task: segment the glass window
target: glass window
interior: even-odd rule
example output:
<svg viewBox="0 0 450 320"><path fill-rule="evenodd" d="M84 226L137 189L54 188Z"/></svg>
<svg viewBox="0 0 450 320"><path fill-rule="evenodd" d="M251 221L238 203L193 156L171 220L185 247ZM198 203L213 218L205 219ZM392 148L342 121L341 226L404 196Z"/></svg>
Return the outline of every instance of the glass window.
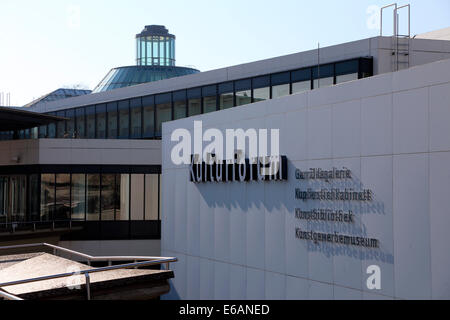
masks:
<svg viewBox="0 0 450 320"><path fill-rule="evenodd" d="M307 81L296 82L292 84L292 90L293 94L302 92L306 91L311 90L311 81L309 80Z"/></svg>
<svg viewBox="0 0 450 320"><path fill-rule="evenodd" d="M188 114L189 117L201 114L201 98L196 98L198 99L189 99L188 106L189 113Z"/></svg>
<svg viewBox="0 0 450 320"><path fill-rule="evenodd" d="M0 223L4 223L8 222L9 200L9 178L7 177L1 177L0 175Z"/></svg>
<svg viewBox="0 0 450 320"><path fill-rule="evenodd" d="M217 111L217 88L214 84L213 86L209 86L205 87L202 88L203 104L203 113L207 113Z"/></svg>
<svg viewBox="0 0 450 320"><path fill-rule="evenodd" d="M96 118L97 123L96 128L96 138L99 139L105 139L106 137L106 106L107 105L103 104L101 105L97 105L96 108L96 114L97 120Z"/></svg>
<svg viewBox="0 0 450 320"><path fill-rule="evenodd" d="M70 119L66 122L66 129L68 138L73 139L75 136L75 130L76 132L75 123L75 110L73 109L66 111L66 117Z"/></svg>
<svg viewBox="0 0 450 320"><path fill-rule="evenodd" d="M198 115L202 113L201 102L201 89L199 88L193 88L195 89L190 89L187 91L188 103L188 117Z"/></svg>
<svg viewBox="0 0 450 320"><path fill-rule="evenodd" d="M114 102L112 103L108 103L107 106L107 111L108 131L107 138L110 139L115 139L118 137L117 122L117 104L118 103Z"/></svg>
<svg viewBox="0 0 450 320"><path fill-rule="evenodd" d="M142 103L141 98L136 98L138 99L132 99L130 102L131 127L131 137L134 138L141 138L142 134L141 135L142 123Z"/></svg>
<svg viewBox="0 0 450 320"><path fill-rule="evenodd" d="M334 83L334 65L330 64L326 65L325 65L318 67L314 67L312 70L314 82L313 80L313 88L316 89L318 88L332 86Z"/></svg>
<svg viewBox="0 0 450 320"><path fill-rule="evenodd" d="M211 96L209 97L205 97L203 98L204 108L204 113L208 113L212 112L217 111L217 97L215 96Z"/></svg>
<svg viewBox="0 0 450 320"><path fill-rule="evenodd" d="M270 99L270 76L263 76L261 77L253 78L252 80L253 92L253 101L255 102L264 101Z"/></svg>
<svg viewBox="0 0 450 320"><path fill-rule="evenodd" d="M98 221L100 217L99 213L100 213L100 174L87 174L87 181L86 185L87 195L87 221Z"/></svg>
<svg viewBox="0 0 450 320"><path fill-rule="evenodd" d="M116 197L117 202L116 207L116 220L124 221L128 221L130 216L129 215L130 195L129 191L130 183L129 185L130 178L130 174L117 174L116 177Z"/></svg>
<svg viewBox="0 0 450 320"><path fill-rule="evenodd" d="M218 88L219 98L219 106L220 110L226 109L234 107L234 87L233 82L227 82L229 83L225 83L219 84Z"/></svg>
<svg viewBox="0 0 450 320"><path fill-rule="evenodd" d="M56 138L56 123L52 122L54 123L52 123L48 125L48 129L47 134L48 134L48 138L53 139L51 138ZM49 115L57 115L54 113L49 113Z"/></svg>
<svg viewBox="0 0 450 320"><path fill-rule="evenodd" d="M10 179L10 193L11 191L10 197L11 201L9 209L11 216L11 221L16 222L22 222L26 220L26 176L11 176Z"/></svg>
<svg viewBox="0 0 450 320"><path fill-rule="evenodd" d="M85 139L85 109L83 108L79 108L75 110L76 114L76 125L77 129L76 130L76 134L77 138Z"/></svg>
<svg viewBox="0 0 450 320"><path fill-rule="evenodd" d="M41 174L41 200L40 221L48 221L52 220L53 216L53 212L55 203L55 174Z"/></svg>
<svg viewBox="0 0 450 320"><path fill-rule="evenodd" d="M154 136L155 114L154 103L154 99L153 95L148 97L144 97L142 100L143 104L143 126L144 130L143 134L144 138L153 138Z"/></svg>
<svg viewBox="0 0 450 320"><path fill-rule="evenodd" d="M70 195L70 174L56 174L56 189L55 214L54 219L61 221L69 220L71 215L70 210L71 212Z"/></svg>
<svg viewBox="0 0 450 320"><path fill-rule="evenodd" d="M115 195L115 174L102 174L101 200L101 221L115 221L115 206L116 202Z"/></svg>
<svg viewBox="0 0 450 320"><path fill-rule="evenodd" d="M235 91L236 101L236 106L239 106L249 104L252 102L251 95L251 81L249 78L248 80L244 80L236 81L235 83L235 87L236 93Z"/></svg>
<svg viewBox="0 0 450 320"><path fill-rule="evenodd" d="M86 183L85 178L86 178L85 174L72 174L72 191L71 189L72 195L72 220L84 221L86 217L85 218L86 206Z"/></svg>
<svg viewBox="0 0 450 320"><path fill-rule="evenodd" d="M150 221L157 221L159 218L158 210L159 206L159 175L157 174L146 174L145 177L145 220Z"/></svg>
<svg viewBox="0 0 450 320"><path fill-rule="evenodd" d="M326 78L314 79L313 86L314 89L322 88L332 86L334 83L334 77L328 77Z"/></svg>
<svg viewBox="0 0 450 320"><path fill-rule="evenodd" d="M120 101L118 105L119 113L119 138L124 139L128 139L130 134L129 125L130 118L129 115L129 102L130 101L126 100L124 101Z"/></svg>
<svg viewBox="0 0 450 320"><path fill-rule="evenodd" d="M173 120L172 119L172 113L171 94L161 94L163 95L158 95L155 97L156 107L156 136L159 136L158 137L162 135L162 123Z"/></svg>
<svg viewBox="0 0 450 320"><path fill-rule="evenodd" d="M281 73L275 74L271 76L272 94L272 98L276 98L289 95L290 93L290 73L288 72L285 72Z"/></svg>
<svg viewBox="0 0 450 320"><path fill-rule="evenodd" d="M56 137L59 138L65 138L66 129L65 125L66 125L65 121L58 121L56 125L57 125L56 133ZM59 111L55 114L59 117L65 117L65 111Z"/></svg>
<svg viewBox="0 0 450 320"><path fill-rule="evenodd" d="M30 183L30 192L31 196L29 200L30 206L30 215L31 215L30 219L34 222L39 220L40 212L39 193L40 189L39 180L39 174L31 174L29 179ZM1 199L0 201L0 215L1 213ZM0 181L0 189L1 187L1 179ZM0 192L0 199L1 197L1 190Z"/></svg>
<svg viewBox="0 0 450 320"><path fill-rule="evenodd" d="M89 139L95 139L95 133L96 135L95 126L95 106L91 106L86 108L86 118L87 126L86 137Z"/></svg>
<svg viewBox="0 0 450 320"><path fill-rule="evenodd" d="M289 95L290 93L290 85L288 84L284 84L282 85L277 85L272 87L272 97L273 99Z"/></svg>
<svg viewBox="0 0 450 320"><path fill-rule="evenodd" d="M174 118L175 120L179 119L186 118L187 114L186 93L185 89L181 91L178 91L173 93L174 108Z"/></svg>
<svg viewBox="0 0 450 320"><path fill-rule="evenodd" d="M351 81L358 80L358 73L352 73L354 74L350 74L340 75L336 76L336 82L337 84L346 82Z"/></svg>
<svg viewBox="0 0 450 320"><path fill-rule="evenodd" d="M45 124L44 126L40 126L39 129L39 138L47 138L47 127Z"/></svg>
<svg viewBox="0 0 450 320"><path fill-rule="evenodd" d="M144 220L144 176L146 175L140 174L132 174L131 177L131 220L136 221Z"/></svg>
<svg viewBox="0 0 450 320"><path fill-rule="evenodd" d="M311 90L311 70L312 69L308 68L307 69L303 69L291 72L292 82L292 93L296 93L303 92L309 90Z"/></svg>

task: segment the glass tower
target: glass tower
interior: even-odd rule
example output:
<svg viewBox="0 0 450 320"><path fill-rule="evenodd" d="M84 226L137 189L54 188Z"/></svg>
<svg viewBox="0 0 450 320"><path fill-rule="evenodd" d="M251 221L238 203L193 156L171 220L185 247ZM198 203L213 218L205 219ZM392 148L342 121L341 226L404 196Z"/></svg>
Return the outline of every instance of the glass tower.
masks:
<svg viewBox="0 0 450 320"><path fill-rule="evenodd" d="M136 61L138 66L175 66L175 36L169 33L169 32L164 26L156 25L146 26L142 33L136 35Z"/></svg>
<svg viewBox="0 0 450 320"><path fill-rule="evenodd" d="M178 67L175 63L175 35L170 34L167 28L161 25L150 25L145 27L141 33L136 35L136 65L120 67L112 69L93 91L94 93L108 91L129 86L172 78L182 76L198 73L199 70L187 67Z"/></svg>

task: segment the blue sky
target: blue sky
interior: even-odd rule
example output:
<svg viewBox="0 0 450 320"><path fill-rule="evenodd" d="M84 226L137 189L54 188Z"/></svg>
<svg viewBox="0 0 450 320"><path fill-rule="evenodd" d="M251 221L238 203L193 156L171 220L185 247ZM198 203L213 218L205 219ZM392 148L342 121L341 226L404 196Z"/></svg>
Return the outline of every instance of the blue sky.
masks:
<svg viewBox="0 0 450 320"><path fill-rule="evenodd" d="M80 84L91 89L114 67L135 64L135 36L148 24L164 24L177 38L177 66L193 66L203 71L292 53L316 48L318 42L324 46L365 38L378 35L379 31L373 23L374 8L390 3L389 1L367 0L324 0L320 1L288 0L267 1L263 0L168 0L164 1L142 0L77 0L69 1L39 0L1 0L0 5L0 92L11 92L12 105L21 105L57 88ZM450 26L450 0L411 0L412 10L412 35Z"/></svg>

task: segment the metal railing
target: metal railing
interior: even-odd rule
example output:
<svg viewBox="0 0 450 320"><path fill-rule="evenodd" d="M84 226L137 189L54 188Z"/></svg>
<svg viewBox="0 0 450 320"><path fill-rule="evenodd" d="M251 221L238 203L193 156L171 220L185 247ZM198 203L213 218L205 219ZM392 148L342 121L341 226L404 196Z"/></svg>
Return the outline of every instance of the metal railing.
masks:
<svg viewBox="0 0 450 320"><path fill-rule="evenodd" d="M4 283L0 283L0 297L9 300L24 300L1 290L5 287L35 282L68 277L84 275L85 277L87 300L91 300L90 279L90 274L114 270L135 268L159 265L165 265L167 270L169 271L170 263L179 261L174 257L160 257L138 256L103 256L95 257L72 250L57 246L45 243L40 243L36 244L31 244L8 246L0 247L0 250L11 250L29 248L45 247L53 249L53 254L56 255L58 251L85 259L90 267L92 262L108 262L108 266L92 269L74 272L64 273L13 281ZM134 261L134 263L130 263L112 266L112 261Z"/></svg>

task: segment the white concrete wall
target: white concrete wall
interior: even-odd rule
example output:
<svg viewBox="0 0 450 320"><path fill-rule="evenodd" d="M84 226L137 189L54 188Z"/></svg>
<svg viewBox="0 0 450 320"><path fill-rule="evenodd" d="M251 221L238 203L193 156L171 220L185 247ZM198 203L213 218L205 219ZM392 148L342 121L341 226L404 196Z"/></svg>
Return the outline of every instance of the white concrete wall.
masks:
<svg viewBox="0 0 450 320"><path fill-rule="evenodd" d="M174 264L175 277L172 290L167 299L450 299L450 254L448 250L450 175L450 59L401 71L290 96L164 124L163 128L162 255L178 257L179 262ZM193 184L190 180L187 166L175 166L170 159L170 133L177 128L193 129L193 120L203 120L204 127L231 128L281 128L281 153L289 158L289 178L288 182L215 183ZM309 201L305 203L295 199L295 188L334 186L342 182L308 182L295 180L295 169L348 167L355 177L349 182L351 187L373 189L375 201L358 203ZM380 248L368 250L350 246L322 245L322 249L335 251L319 251L311 242L295 239L295 227L316 231L334 230L345 227L344 234L352 232L349 227L361 228L369 237L380 239ZM308 223L294 218L295 208L352 208L357 218L354 226L326 223ZM366 287L367 266L380 265L382 273L382 290L371 291Z"/></svg>

